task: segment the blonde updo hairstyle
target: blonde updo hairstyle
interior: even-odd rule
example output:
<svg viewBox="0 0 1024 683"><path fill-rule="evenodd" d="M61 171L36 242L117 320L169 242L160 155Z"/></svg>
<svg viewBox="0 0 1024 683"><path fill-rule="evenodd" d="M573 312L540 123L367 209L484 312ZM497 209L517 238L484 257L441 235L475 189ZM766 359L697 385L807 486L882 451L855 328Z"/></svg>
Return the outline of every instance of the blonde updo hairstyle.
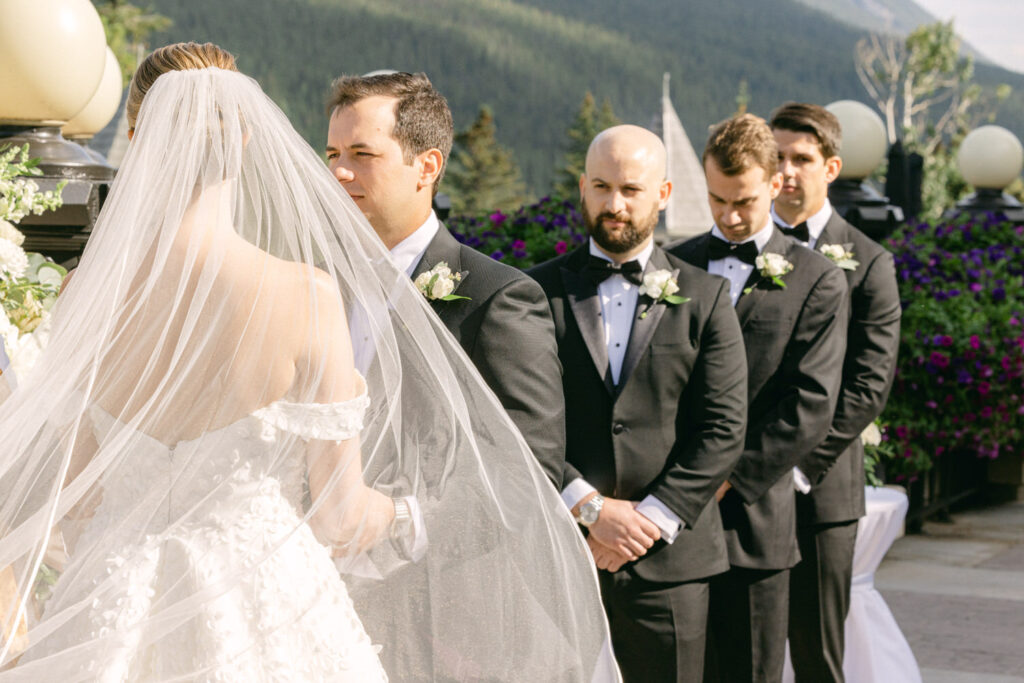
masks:
<svg viewBox="0 0 1024 683"><path fill-rule="evenodd" d="M130 130L134 130L143 99L158 77L167 72L214 67L237 72L234 56L222 48L212 43L181 42L169 45L156 49L145 58L133 75L126 104L126 113Z"/></svg>

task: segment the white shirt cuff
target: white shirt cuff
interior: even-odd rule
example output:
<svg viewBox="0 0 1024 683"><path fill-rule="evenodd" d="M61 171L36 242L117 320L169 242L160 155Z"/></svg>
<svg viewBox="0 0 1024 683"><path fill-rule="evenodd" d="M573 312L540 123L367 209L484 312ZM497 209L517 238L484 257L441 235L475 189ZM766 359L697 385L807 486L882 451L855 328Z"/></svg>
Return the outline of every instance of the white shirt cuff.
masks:
<svg viewBox="0 0 1024 683"><path fill-rule="evenodd" d="M581 477L574 480L564 488L560 495L564 503L570 510L574 507L586 496L597 490L584 479Z"/></svg>
<svg viewBox="0 0 1024 683"><path fill-rule="evenodd" d="M661 532L661 538L671 545L685 524L679 517L662 502L654 496L648 495L636 507L637 512L643 515L658 527Z"/></svg>
<svg viewBox="0 0 1024 683"><path fill-rule="evenodd" d="M410 550L410 559L414 562L418 561L422 558L426 551L428 544L426 528L421 508L415 496L409 496L402 498L408 505L412 521L412 533L413 537L409 546Z"/></svg>
<svg viewBox="0 0 1024 683"><path fill-rule="evenodd" d="M793 467L793 478L795 490L803 494L808 494L811 490L811 484L806 475L797 467Z"/></svg>

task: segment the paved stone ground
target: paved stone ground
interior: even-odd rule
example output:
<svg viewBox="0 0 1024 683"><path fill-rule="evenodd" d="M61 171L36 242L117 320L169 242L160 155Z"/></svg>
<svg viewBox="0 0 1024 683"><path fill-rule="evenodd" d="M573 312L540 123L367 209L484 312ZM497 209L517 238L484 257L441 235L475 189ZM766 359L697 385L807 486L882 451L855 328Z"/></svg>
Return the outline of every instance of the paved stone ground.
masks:
<svg viewBox="0 0 1024 683"><path fill-rule="evenodd" d="M891 609L917 659L925 683L1024 683L1024 501L953 515L953 523L927 523L922 534L898 538L876 574L876 584Z"/></svg>

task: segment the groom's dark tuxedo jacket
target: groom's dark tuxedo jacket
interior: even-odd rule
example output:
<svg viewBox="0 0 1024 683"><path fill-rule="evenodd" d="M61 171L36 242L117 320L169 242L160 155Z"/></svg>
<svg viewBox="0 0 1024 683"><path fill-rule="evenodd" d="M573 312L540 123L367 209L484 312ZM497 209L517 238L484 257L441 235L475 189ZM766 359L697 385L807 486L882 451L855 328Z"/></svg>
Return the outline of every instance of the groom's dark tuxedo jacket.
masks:
<svg viewBox="0 0 1024 683"><path fill-rule="evenodd" d="M883 410L893 381L899 344L901 306L892 255L883 248L847 222L834 211L815 244L816 249L833 244L844 245L859 264L855 270L844 270L850 294L850 318L841 392L828 436L798 465L812 483L812 491L807 497L798 496L801 524L828 523L856 520L864 514L864 451L859 435Z"/></svg>
<svg viewBox="0 0 1024 683"><path fill-rule="evenodd" d="M728 561L714 492L725 479L742 450L746 410L746 366L741 335L725 281L690 266L655 247L645 272L663 268L675 273L685 303L671 304L640 296L617 386L612 383L597 286L585 271L589 254L587 245L528 271L541 284L550 302L564 375L567 441L564 486L581 476L605 495L637 502L652 494L686 523L672 545L660 541L641 559L626 569L649 581L680 582L706 577L728 569Z"/></svg>
<svg viewBox="0 0 1024 683"><path fill-rule="evenodd" d="M720 506L732 566L769 570L788 569L799 561L796 533L796 509L792 471L826 436L838 400L848 321L847 284L841 270L820 254L814 253L772 227L773 233L762 253L780 254L795 267L783 277L784 289L761 277L756 267L745 285L752 290L740 296L736 308L745 344L749 383L749 412L744 451L728 479L732 486ZM711 235L707 233L671 248L670 252L704 271L708 268L708 246Z"/></svg>
<svg viewBox="0 0 1024 683"><path fill-rule="evenodd" d="M444 261L452 270L464 274L454 294L469 298L451 301L432 300L430 304L448 330L454 335L520 431L547 475L556 486L561 482L565 443L564 402L559 361L552 320L544 293L536 282L517 269L498 262L457 241L442 223L413 272L413 278Z"/></svg>

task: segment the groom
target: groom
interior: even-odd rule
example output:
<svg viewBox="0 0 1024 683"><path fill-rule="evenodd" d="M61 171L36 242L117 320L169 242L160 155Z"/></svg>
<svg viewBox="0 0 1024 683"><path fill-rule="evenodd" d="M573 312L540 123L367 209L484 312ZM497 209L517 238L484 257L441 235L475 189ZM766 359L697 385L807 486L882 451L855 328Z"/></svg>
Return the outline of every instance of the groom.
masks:
<svg viewBox="0 0 1024 683"><path fill-rule="evenodd" d="M699 681L704 659L709 577L729 567L715 494L742 450L746 408L746 365L741 334L724 279L710 276L664 252L653 243L653 230L670 194L664 145L656 135L637 126L617 126L600 133L590 144L580 185L583 214L590 237L589 244L530 270L547 294L554 317L566 399L567 445L563 499L588 533L588 541L597 565L616 656L626 681Z"/></svg>
<svg viewBox="0 0 1024 683"><path fill-rule="evenodd" d="M709 620L709 662L704 681L778 683L782 675L788 619L789 570L798 562L793 470L826 436L838 398L848 319L847 285L840 268L774 229L770 214L771 203L782 187L775 137L763 120L748 114L724 121L713 128L703 155L710 207L715 224L711 231L669 251L698 268L726 276L743 333L749 374L748 427L742 456L719 493L731 569L712 581Z"/></svg>
<svg viewBox="0 0 1024 683"><path fill-rule="evenodd" d="M443 175L453 139L453 123L447 102L424 74L393 72L360 77L343 76L334 82L328 104L330 120L326 150L330 170L354 200L393 257L394 263L414 280L445 263L452 273L462 274L451 293L461 299L441 299L446 290L423 292L442 322L457 339L522 434L533 453L556 488L561 486L565 439L561 373L550 312L541 288L525 274L459 243L432 212L432 201Z"/></svg>

